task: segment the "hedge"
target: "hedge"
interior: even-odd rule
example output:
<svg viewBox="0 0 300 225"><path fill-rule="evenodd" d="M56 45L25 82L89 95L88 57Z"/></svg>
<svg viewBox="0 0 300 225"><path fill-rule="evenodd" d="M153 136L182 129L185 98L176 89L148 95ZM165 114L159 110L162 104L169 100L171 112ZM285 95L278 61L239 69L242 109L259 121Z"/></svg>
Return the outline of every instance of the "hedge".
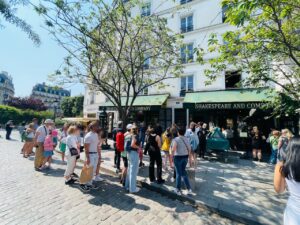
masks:
<svg viewBox="0 0 300 225"><path fill-rule="evenodd" d="M8 122L6 121L13 120L14 122L14 124L19 124L23 122L28 122L32 121L33 118L36 118L40 120L48 118L53 118L53 113L48 111L41 111L25 110L21 110L14 107L4 105L0 105L0 124L4 124Z"/></svg>

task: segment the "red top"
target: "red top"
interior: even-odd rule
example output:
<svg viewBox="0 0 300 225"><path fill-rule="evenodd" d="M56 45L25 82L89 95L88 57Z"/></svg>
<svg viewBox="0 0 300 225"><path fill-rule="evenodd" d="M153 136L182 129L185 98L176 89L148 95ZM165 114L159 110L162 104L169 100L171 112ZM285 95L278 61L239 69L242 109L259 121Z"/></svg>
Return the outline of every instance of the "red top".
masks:
<svg viewBox="0 0 300 225"><path fill-rule="evenodd" d="M119 131L116 136L116 145L117 151L122 152L124 151L124 136L123 132L121 132Z"/></svg>

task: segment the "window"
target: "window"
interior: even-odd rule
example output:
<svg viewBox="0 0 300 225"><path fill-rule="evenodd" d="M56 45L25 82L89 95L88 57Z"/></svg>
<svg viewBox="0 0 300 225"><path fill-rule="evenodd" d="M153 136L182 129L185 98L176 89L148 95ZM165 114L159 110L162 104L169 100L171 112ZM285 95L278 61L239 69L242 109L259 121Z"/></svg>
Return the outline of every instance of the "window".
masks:
<svg viewBox="0 0 300 225"><path fill-rule="evenodd" d="M149 56L145 56L145 57L143 65L144 70L145 69L149 69L150 65L150 57Z"/></svg>
<svg viewBox="0 0 300 225"><path fill-rule="evenodd" d="M187 44L181 47L181 61L182 63L186 63L193 62L194 56L193 58L194 51L193 44Z"/></svg>
<svg viewBox="0 0 300 225"><path fill-rule="evenodd" d="M241 80L241 72L239 71L226 71L225 74L225 87L226 89L239 88L241 83L240 84Z"/></svg>
<svg viewBox="0 0 300 225"><path fill-rule="evenodd" d="M184 33L188 32L193 31L193 17L192 15L190 16L186 16L188 17L181 18L181 32Z"/></svg>
<svg viewBox="0 0 300 225"><path fill-rule="evenodd" d="M146 16L150 16L151 12L151 5L152 4L149 3L145 4L143 7L142 5L141 11L141 15L142 17Z"/></svg>
<svg viewBox="0 0 300 225"><path fill-rule="evenodd" d="M181 84L180 93L180 97L184 97L186 92L189 92L194 90L194 84L193 86L194 81L193 76L192 74L191 76L181 77Z"/></svg>
<svg viewBox="0 0 300 225"><path fill-rule="evenodd" d="M94 104L95 102L95 93L91 92L93 93L90 93L90 104Z"/></svg>
<svg viewBox="0 0 300 225"><path fill-rule="evenodd" d="M180 0L180 4L185 4L192 1L193 0Z"/></svg>
<svg viewBox="0 0 300 225"><path fill-rule="evenodd" d="M226 6L225 4L222 8L222 23L225 23L227 18L226 13L226 12L228 8L227 4Z"/></svg>
<svg viewBox="0 0 300 225"><path fill-rule="evenodd" d="M148 95L149 92L148 87L147 87L143 89L143 95Z"/></svg>

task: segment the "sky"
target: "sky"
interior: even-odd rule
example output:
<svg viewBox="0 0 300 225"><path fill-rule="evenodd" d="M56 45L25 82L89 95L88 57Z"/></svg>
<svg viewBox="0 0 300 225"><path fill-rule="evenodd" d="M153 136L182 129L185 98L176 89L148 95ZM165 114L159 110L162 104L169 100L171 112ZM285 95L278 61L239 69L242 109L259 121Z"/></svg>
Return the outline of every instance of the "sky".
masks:
<svg viewBox="0 0 300 225"><path fill-rule="evenodd" d="M1 23L5 27L0 29L0 71L6 71L13 77L13 81L15 88L15 96L25 97L30 95L33 87L35 84L45 82L51 84L48 80L48 75L52 73L59 68L63 61L63 59L67 54L62 47L58 46L48 33L43 27L43 19L37 15L33 9L29 6L24 7L19 7L17 15L23 19L32 26L33 30L40 36L42 44L39 47L35 46L33 42L28 38L27 34L14 26L4 22L1 17ZM72 96L84 94L84 89L82 84L67 84L64 88L71 91Z"/></svg>

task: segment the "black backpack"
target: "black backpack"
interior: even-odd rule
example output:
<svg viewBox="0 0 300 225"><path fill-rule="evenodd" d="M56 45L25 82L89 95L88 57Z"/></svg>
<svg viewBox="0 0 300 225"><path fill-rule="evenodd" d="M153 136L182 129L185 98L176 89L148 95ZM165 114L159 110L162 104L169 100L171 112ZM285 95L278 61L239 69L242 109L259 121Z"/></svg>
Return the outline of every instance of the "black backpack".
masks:
<svg viewBox="0 0 300 225"><path fill-rule="evenodd" d="M160 151L160 150L156 141L156 139L157 135L154 136L150 135L149 134L147 146L146 147L147 151L152 152Z"/></svg>

